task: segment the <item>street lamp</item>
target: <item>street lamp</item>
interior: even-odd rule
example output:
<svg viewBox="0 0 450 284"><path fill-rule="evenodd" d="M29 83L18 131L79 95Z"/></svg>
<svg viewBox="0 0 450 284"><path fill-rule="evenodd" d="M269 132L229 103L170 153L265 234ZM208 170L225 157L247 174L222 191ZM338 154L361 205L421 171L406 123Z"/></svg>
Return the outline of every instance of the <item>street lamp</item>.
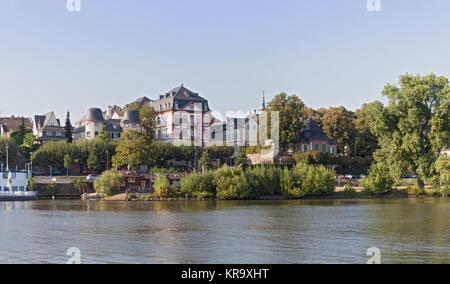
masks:
<svg viewBox="0 0 450 284"><path fill-rule="evenodd" d="M7 168L7 171L9 171L9 147L7 143L5 147L6 151L6 158L7 166L6 164Z"/></svg>

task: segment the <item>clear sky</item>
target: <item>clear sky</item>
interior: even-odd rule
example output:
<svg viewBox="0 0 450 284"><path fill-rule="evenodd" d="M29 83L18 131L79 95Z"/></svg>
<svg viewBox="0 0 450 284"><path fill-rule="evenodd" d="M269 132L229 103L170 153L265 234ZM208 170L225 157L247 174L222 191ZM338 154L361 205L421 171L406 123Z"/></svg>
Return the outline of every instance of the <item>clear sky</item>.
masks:
<svg viewBox="0 0 450 284"><path fill-rule="evenodd" d="M129 0L81 0L81 12L67 12L65 0L0 0L0 111L2 116L39 114L54 110L62 120L68 108L73 113L72 121L78 120L89 107L97 106L103 109L110 104L126 104L143 95L153 98L183 83L209 100L212 108L224 112L228 110L248 110L261 107L261 89L266 90L267 100L282 91L300 96L308 106L315 108L341 105L356 110L362 103L382 99L380 92L387 82L395 83L399 75L407 72L424 74L432 72L449 77L450 62L450 0L381 0L382 12L368 12L365 0Z"/></svg>

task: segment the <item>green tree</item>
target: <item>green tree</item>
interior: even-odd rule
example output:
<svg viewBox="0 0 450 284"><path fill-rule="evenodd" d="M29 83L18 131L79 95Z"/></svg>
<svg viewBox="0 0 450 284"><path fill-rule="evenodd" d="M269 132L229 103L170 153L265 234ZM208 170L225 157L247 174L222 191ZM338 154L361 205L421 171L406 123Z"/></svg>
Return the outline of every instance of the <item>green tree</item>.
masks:
<svg viewBox="0 0 450 284"><path fill-rule="evenodd" d="M279 127L280 131L280 146L286 149L298 136L303 125L302 120L305 110L305 106L302 100L295 95L288 96L286 93L281 93L268 103L267 111L269 112L269 118L270 116L270 112L277 111L279 112L279 117L280 123Z"/></svg>
<svg viewBox="0 0 450 284"><path fill-rule="evenodd" d="M424 181L432 176L433 167L437 159L437 154L445 147L450 144L450 88L448 79L431 74L424 77L406 74L400 77L399 86L387 85L383 91L383 95L389 98L389 104L387 108L379 104L372 106L369 111L372 131L378 138L380 149L376 151L374 157L376 161L386 163L391 173L397 178L406 173L415 173L418 177L418 185L420 189L424 189Z"/></svg>
<svg viewBox="0 0 450 284"><path fill-rule="evenodd" d="M90 170L98 171L100 167L100 166L97 155L96 156L95 150L92 150L89 155L89 156L87 160L87 165Z"/></svg>
<svg viewBox="0 0 450 284"><path fill-rule="evenodd" d="M160 197L171 197L176 195L176 193L172 186L171 186L169 181L167 177L164 175L160 175L156 177L154 184L155 193Z"/></svg>
<svg viewBox="0 0 450 284"><path fill-rule="evenodd" d="M143 129L143 132L147 137L149 141L153 140L155 136L156 114L155 110L151 107L148 105L131 104L126 106L125 110L138 110L140 115L141 125Z"/></svg>
<svg viewBox="0 0 450 284"><path fill-rule="evenodd" d="M73 141L73 129L70 118L70 111L68 111L66 116L65 127L64 126L66 140L68 143L72 143Z"/></svg>
<svg viewBox="0 0 450 284"><path fill-rule="evenodd" d="M116 154L113 156L112 161L113 167L121 168L127 166L133 167L139 165L146 165L150 167L155 164L155 155L153 146L148 136L135 130L130 130L125 132L119 140L119 144L116 150Z"/></svg>
<svg viewBox="0 0 450 284"><path fill-rule="evenodd" d="M349 150L349 154L353 154L355 145L355 138L356 134L353 116L353 112L349 111L343 107L331 107L328 109L324 109L318 110L319 115L315 119L324 132L328 137L337 142L338 146L338 152L343 153L347 146Z"/></svg>
<svg viewBox="0 0 450 284"><path fill-rule="evenodd" d="M238 155L235 160L235 165L238 166L239 166L245 169L248 167L248 163L247 152L245 148L241 147L238 152Z"/></svg>
<svg viewBox="0 0 450 284"><path fill-rule="evenodd" d="M213 166L210 154L208 150L205 150L202 154L201 158L199 161L199 167L200 169L204 167L205 170L209 170L213 168Z"/></svg>
<svg viewBox="0 0 450 284"><path fill-rule="evenodd" d="M99 134L96 138L97 139L101 140L108 143L109 142L111 141L111 134L107 131L107 127L105 126L103 126Z"/></svg>
<svg viewBox="0 0 450 284"><path fill-rule="evenodd" d="M70 155L68 154L67 153L64 157L64 167L65 167L67 172L67 176L69 176L69 170L71 166L72 162L72 159Z"/></svg>
<svg viewBox="0 0 450 284"><path fill-rule="evenodd" d="M362 107L355 112L356 119L354 120L356 149L357 156L367 157L368 156L372 156L378 147L378 140L376 136L371 132L371 125L370 121L369 114L370 109L377 105L381 104L380 102L376 101L369 104L363 104Z"/></svg>
<svg viewBox="0 0 450 284"><path fill-rule="evenodd" d="M100 179L95 180L94 184L94 188L97 193L104 197L112 196L120 193L120 188L124 178L122 175L114 171L106 171L101 175Z"/></svg>

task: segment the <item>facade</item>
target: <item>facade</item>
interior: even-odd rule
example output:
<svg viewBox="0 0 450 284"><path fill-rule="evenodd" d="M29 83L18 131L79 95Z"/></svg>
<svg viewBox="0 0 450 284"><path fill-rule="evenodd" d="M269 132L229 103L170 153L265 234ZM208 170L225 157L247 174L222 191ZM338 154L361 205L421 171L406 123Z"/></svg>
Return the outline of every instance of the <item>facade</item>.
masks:
<svg viewBox="0 0 450 284"><path fill-rule="evenodd" d="M85 116L79 121L75 123L74 140L87 139L95 139L101 132L104 126L110 135L112 140L116 140L120 138L122 133L132 129L138 131L142 131L140 120L139 112L136 110L128 110L124 112L124 116L117 119L104 119L104 113L98 108L90 108Z"/></svg>
<svg viewBox="0 0 450 284"><path fill-rule="evenodd" d="M337 143L330 139L322 130L313 119L308 119L304 128L303 128L291 147L291 152L308 152L312 151L321 152L327 152L333 155L337 155Z"/></svg>
<svg viewBox="0 0 450 284"><path fill-rule="evenodd" d="M182 85L160 96L158 100L149 102L149 104L157 112L156 121L156 136L158 140L168 143L177 144L189 144L193 143L198 146L204 146L209 144L210 136L210 126L212 122L211 110L209 109L208 101Z"/></svg>
<svg viewBox="0 0 450 284"><path fill-rule="evenodd" d="M108 106L107 109L103 112L103 116L104 120L108 120L113 119L120 120L120 119L123 115L124 110L122 107L115 105L111 106Z"/></svg>
<svg viewBox="0 0 450 284"><path fill-rule="evenodd" d="M242 146L254 146L258 145L258 123L256 111L249 113L247 117L243 118L228 118L223 122L216 122L211 125L210 130L211 135L210 140L210 145L223 145L227 146L234 147L236 151Z"/></svg>
<svg viewBox="0 0 450 284"><path fill-rule="evenodd" d="M11 116L12 117L8 117L0 118L0 136L3 137L10 137L11 133L15 131L20 130L19 129L23 119L24 123L24 124L27 129L32 129L33 127L33 123L31 119L32 118L26 118Z"/></svg>
<svg viewBox="0 0 450 284"><path fill-rule="evenodd" d="M60 120L56 118L54 112L50 112L44 115L38 115L34 116L32 123L34 135L37 137L39 142L43 144L50 142L62 141L66 140L65 134L66 132L64 128L60 125Z"/></svg>

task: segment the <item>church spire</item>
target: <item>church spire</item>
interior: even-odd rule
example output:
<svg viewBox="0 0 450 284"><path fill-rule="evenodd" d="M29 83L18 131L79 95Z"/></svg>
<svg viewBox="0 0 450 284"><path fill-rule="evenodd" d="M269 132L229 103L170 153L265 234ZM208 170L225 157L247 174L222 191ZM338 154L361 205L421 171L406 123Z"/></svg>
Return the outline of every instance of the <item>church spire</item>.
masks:
<svg viewBox="0 0 450 284"><path fill-rule="evenodd" d="M265 96L265 90L262 90L262 100L263 98L262 106L263 111L266 107Z"/></svg>

